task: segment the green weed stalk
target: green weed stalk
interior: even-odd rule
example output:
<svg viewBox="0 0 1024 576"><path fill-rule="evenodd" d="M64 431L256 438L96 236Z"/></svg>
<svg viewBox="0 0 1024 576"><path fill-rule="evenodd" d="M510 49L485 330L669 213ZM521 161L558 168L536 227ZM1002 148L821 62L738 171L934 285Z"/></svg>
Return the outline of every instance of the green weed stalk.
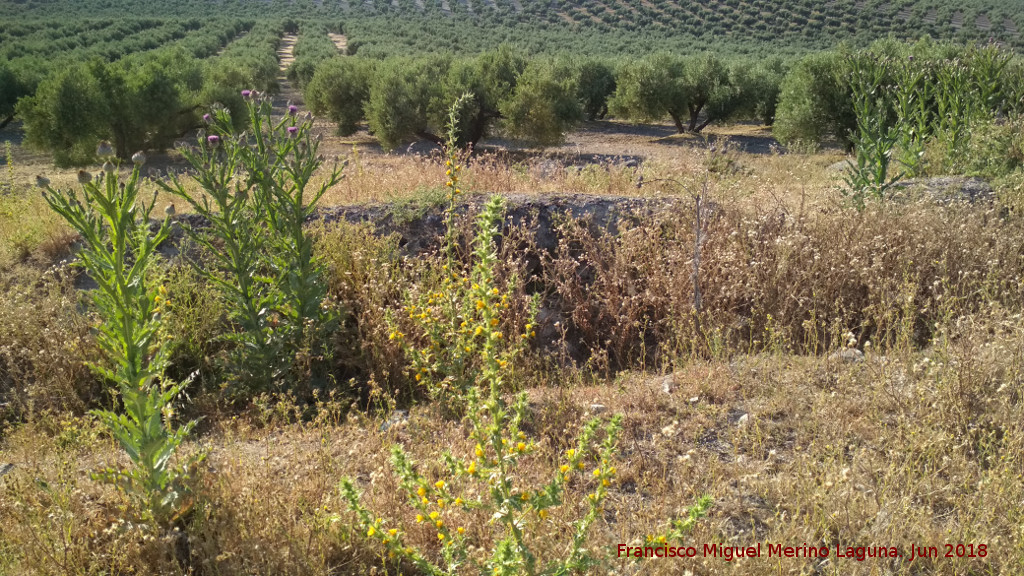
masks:
<svg viewBox="0 0 1024 576"><path fill-rule="evenodd" d="M892 176L889 172L895 145L899 139L899 129L890 121L890 109L885 94L887 87L885 83L889 75L888 65L885 61L879 62L869 55L856 59L848 80L852 94L857 127L851 136L855 149L856 161L850 161L844 178L848 197L858 209L863 208L867 198L886 199L888 189L902 177L902 173Z"/></svg>
<svg viewBox="0 0 1024 576"><path fill-rule="evenodd" d="M188 471L202 456L176 468L173 456L196 422L174 424L174 402L188 384L166 379L171 340L163 329L162 312L168 304L166 289L153 281L153 270L159 258L156 248L169 234L169 218L154 226L149 222L156 196L149 204L139 200L141 155L126 182L121 182L116 168L108 162L102 174L94 178L81 173L82 196L70 190L56 190L44 179L40 179L46 202L82 236L85 245L78 255L78 263L98 285L88 296L100 314L96 339L108 363L89 365L96 373L117 384L122 411L100 410L95 412L134 463L130 470L108 469L98 475L125 490L140 506L142 515L165 527L179 520L192 504L187 482Z"/></svg>
<svg viewBox="0 0 1024 576"><path fill-rule="evenodd" d="M194 170L201 192L193 191L177 177L161 184L165 190L186 201L210 225L204 229L185 227L192 239L205 248L213 267L198 263L197 270L218 288L237 330L227 337L235 343L229 369L233 377L232 395L245 396L279 387L286 382L309 381L309 372L300 379L297 370L320 364L327 352L323 334L335 320L325 308L326 285L323 279L323 264L313 251L313 239L304 227L327 190L341 181L343 165L336 164L330 174L314 186L311 181L325 161L318 153L319 140L311 134L312 118L299 119L293 107L281 120L272 120L270 100L250 96L247 102L248 130L235 133L229 112L223 108L207 116L210 132L200 136L197 147L181 151Z"/></svg>

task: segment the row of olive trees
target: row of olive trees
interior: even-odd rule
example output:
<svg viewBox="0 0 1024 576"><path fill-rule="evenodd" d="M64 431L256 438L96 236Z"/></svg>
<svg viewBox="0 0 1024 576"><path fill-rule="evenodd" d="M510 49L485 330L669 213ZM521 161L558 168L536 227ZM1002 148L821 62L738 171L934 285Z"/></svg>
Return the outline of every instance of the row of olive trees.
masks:
<svg viewBox="0 0 1024 576"><path fill-rule="evenodd" d="M355 132L363 120L386 148L391 148L419 138L441 145L440 130L447 118L446 104L464 93L474 94L470 102L461 109L458 126L460 143L472 145L496 132L544 146L560 142L565 132L583 119L603 118L609 113L628 119L653 120L672 118L680 132L698 132L712 122L740 118L756 118L768 123L773 121L776 97L784 69L780 60L763 63L724 61L711 54L688 57L660 53L645 59L618 62L592 59L526 57L504 46L468 60L439 55L420 58L396 58L380 61L348 57L333 58L320 64L305 88L305 98L315 112L332 118L343 135Z"/></svg>
<svg viewBox="0 0 1024 576"><path fill-rule="evenodd" d="M37 149L51 152L58 165L79 165L89 163L94 157L97 140L111 140L118 156L125 159L137 150L160 150L168 147L178 138L201 125L201 109L213 103L221 103L241 118L244 105L238 92L244 88L256 88L262 91L276 89L277 60L275 52L280 35L280 28L261 23L239 40L230 44L219 57L205 60L196 58L185 47L175 47L126 57L114 62L95 59L69 65L48 75L31 95L21 94L14 110L24 123L27 143Z"/></svg>
<svg viewBox="0 0 1024 576"><path fill-rule="evenodd" d="M0 35L0 129L14 119L17 103L21 98L32 95L46 78L81 63L96 60L113 62L130 55L173 49L179 49L196 58L209 58L238 36L243 35L253 27L253 23L237 20L175 20L171 21L128 19L113 21L99 21L90 27L81 22L55 23L37 30L25 24L15 24Z"/></svg>

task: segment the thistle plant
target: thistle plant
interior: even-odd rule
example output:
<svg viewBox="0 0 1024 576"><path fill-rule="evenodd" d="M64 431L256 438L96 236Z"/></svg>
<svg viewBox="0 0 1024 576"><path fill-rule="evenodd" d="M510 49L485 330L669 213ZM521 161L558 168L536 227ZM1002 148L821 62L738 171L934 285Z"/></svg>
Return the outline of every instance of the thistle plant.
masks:
<svg viewBox="0 0 1024 576"><path fill-rule="evenodd" d="M341 181L343 166L337 165L316 187L310 184L324 161L318 154L319 140L311 135L312 118L300 118L294 105L280 121L271 119L271 101L245 90L248 115L248 131L235 133L229 112L223 108L205 116L210 131L200 135L197 147L181 151L193 169L202 193L192 191L176 177L160 185L167 191L183 199L210 224L206 231L185 227L192 239L205 248L215 266L196 265L200 273L218 287L238 331L228 337L236 344L230 366L239 395L265 390L290 378L304 357L309 365L326 353L321 336L333 320L323 305L326 294L322 262L313 254L313 242L304 225L327 190Z"/></svg>
<svg viewBox="0 0 1024 576"><path fill-rule="evenodd" d="M457 145L457 112L467 97L463 96L451 109L448 125L445 168L447 199L445 235L442 242L443 259L442 274L437 287L417 294L409 291L404 309L412 325L412 334L406 335L396 320L391 318L391 339L398 342L408 360L416 382L424 386L445 414L462 415L468 391L478 385L480 370L487 370L494 374L495 384L500 390L504 387L506 375L533 335L537 305L536 300L531 301L526 317L515 322L507 318L519 279L513 276L501 282L495 272L498 259L495 245L503 217L503 200L496 195L487 202L477 220L477 231L473 241L472 264L467 270L459 264L455 217L456 205L462 193L460 179L464 158ZM506 334L502 327L515 327L517 332Z"/></svg>
<svg viewBox="0 0 1024 576"><path fill-rule="evenodd" d="M98 374L116 384L122 411L99 410L95 412L134 463L129 470L109 469L97 475L118 485L136 500L144 516L165 527L180 518L192 505L187 485L188 469L202 457L195 457L184 466L175 466L174 455L196 422L179 425L174 424L174 402L188 382L173 382L165 376L170 354L170 337L163 331L162 314L169 304L166 288L154 281L154 269L159 258L156 250L169 234L169 218L154 226L149 223L156 196L148 203L139 200L140 168L145 158L139 153L128 181L120 182L116 166L108 159L101 174L95 177L80 171L81 197L72 190L55 190L44 177L38 180L48 204L82 236L84 243L77 262L98 285L88 294L98 313L97 340L107 363L89 365Z"/></svg>

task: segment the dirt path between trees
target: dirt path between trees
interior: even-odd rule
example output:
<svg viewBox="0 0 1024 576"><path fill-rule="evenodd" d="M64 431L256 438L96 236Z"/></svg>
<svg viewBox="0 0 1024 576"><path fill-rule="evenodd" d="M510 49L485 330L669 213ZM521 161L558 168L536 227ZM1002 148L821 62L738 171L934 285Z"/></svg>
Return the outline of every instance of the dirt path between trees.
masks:
<svg viewBox="0 0 1024 576"><path fill-rule="evenodd" d="M347 38L345 35L334 33L327 34L335 45L340 54L347 55L347 47L348 45Z"/></svg>
<svg viewBox="0 0 1024 576"><path fill-rule="evenodd" d="M281 43L278 49L278 57L280 65L280 70L283 76L294 61L294 48L297 41L297 35L286 35L281 38Z"/></svg>

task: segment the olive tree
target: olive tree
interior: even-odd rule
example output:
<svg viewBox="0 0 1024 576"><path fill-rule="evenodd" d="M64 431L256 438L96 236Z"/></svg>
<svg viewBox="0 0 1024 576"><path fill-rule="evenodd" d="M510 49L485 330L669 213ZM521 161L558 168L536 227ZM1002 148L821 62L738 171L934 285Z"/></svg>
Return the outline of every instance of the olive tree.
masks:
<svg viewBox="0 0 1024 576"><path fill-rule="evenodd" d="M181 53L168 51L154 58L126 58L113 64L97 60L60 70L41 82L34 96L21 99L17 108L25 123L27 142L36 148L52 152L58 164L80 164L90 161L98 139L111 139L118 156L125 159L138 150L164 148L185 131L195 125L196 101L202 88L202 72L195 61Z"/></svg>
<svg viewBox="0 0 1024 576"><path fill-rule="evenodd" d="M508 132L512 135L540 145L553 145L562 142L565 132L582 119L583 111L577 92L571 68L567 65L541 60L533 60L524 71L512 95L501 104L502 115Z"/></svg>
<svg viewBox="0 0 1024 576"><path fill-rule="evenodd" d="M620 68L616 82L616 90L610 102L610 108L616 115L639 120L659 120L667 115L671 118L678 132L699 132L713 121L728 119L742 109L749 94L743 91L744 86L731 83L729 68L713 54L705 54L686 58L667 53L659 53L646 59L630 61Z"/></svg>
<svg viewBox="0 0 1024 576"><path fill-rule="evenodd" d="M780 142L787 144L800 141L818 143L829 138L834 138L843 144L849 146L849 136L857 126L849 84L843 80L849 67L845 62L847 57L837 51L809 55L800 60L789 72L782 81L773 133Z"/></svg>
<svg viewBox="0 0 1024 576"><path fill-rule="evenodd" d="M365 118L364 108L370 96L370 84L374 71L373 62L364 59L351 57L338 57L326 61L317 67L315 74L305 88L304 93L306 101L315 114L325 115L338 124L338 134L345 136L352 134L357 130L357 124Z"/></svg>
<svg viewBox="0 0 1024 576"><path fill-rule="evenodd" d="M504 46L471 59L455 59L445 56L410 59L398 58L384 61L374 69L369 85L369 95L364 108L369 128L386 148L393 148L405 142L420 138L443 146L442 131L448 119L449 105L465 94L470 95L457 112L456 134L459 144L472 146L497 130L542 145L559 141L563 132L579 120L581 113L574 76L569 68L550 62L529 63L513 49Z"/></svg>

